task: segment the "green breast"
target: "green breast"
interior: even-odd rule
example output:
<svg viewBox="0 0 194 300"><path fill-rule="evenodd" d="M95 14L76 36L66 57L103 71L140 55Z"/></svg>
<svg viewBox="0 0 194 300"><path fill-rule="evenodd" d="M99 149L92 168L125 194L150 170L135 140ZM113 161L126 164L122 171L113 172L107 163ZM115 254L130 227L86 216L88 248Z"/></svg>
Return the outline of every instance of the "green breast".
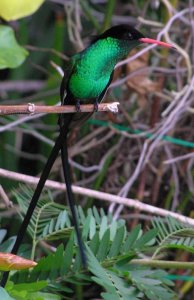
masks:
<svg viewBox="0 0 194 300"><path fill-rule="evenodd" d="M109 81L112 72L117 62L127 55L129 47L126 43L122 42L122 46L120 41L110 38L105 39L107 40L100 40L93 44L82 52L74 56L75 62L74 66L73 71L69 79L68 87L71 92L75 98L82 99L97 98L102 92L106 87Z"/></svg>
<svg viewBox="0 0 194 300"><path fill-rule="evenodd" d="M80 99L88 99L97 98L105 88L107 85L109 81L110 75L104 75L103 77L102 73L96 81L95 76L92 76L89 71L83 72L83 70L80 72L75 72L71 77L69 81L69 89L75 98Z"/></svg>

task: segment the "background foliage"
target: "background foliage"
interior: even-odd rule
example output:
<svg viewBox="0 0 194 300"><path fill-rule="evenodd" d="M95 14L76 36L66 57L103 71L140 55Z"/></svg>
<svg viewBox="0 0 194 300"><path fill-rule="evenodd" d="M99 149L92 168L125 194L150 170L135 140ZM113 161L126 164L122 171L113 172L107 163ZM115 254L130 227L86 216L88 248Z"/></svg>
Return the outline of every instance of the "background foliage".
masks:
<svg viewBox="0 0 194 300"><path fill-rule="evenodd" d="M177 52L156 48L149 51L142 48L131 52L126 63L116 67L114 81L106 97L106 101L119 101L121 112L117 115L98 113L81 128L73 130L69 138L69 151L71 158L73 184L89 188L136 199L168 210L177 211L189 217L193 217L193 195L194 191L193 174L193 83L193 18L194 6L192 1L173 0L165 1L129 1L125 0L113 1L50 0L45 2L33 15L10 23L2 18L0 22L0 104L14 104L31 103L54 105L59 102L59 89L61 78L53 63L64 68L69 56L89 45L90 36L95 35L112 25L123 23L129 23L135 26L147 36L162 38L179 46ZM13 273L5 290L1 288L0 295L2 299L64 299L72 298L79 299L173 299L176 292L176 299L193 299L193 272L186 263L192 261L193 247L193 228L188 225L183 225L172 219L160 220L128 208L102 202L90 196L86 197L76 194L80 222L89 257L89 269L87 273L81 269L79 255L70 216L64 205L64 191L49 190L42 197L29 227L29 234L20 250L20 255L40 261L32 272L26 271ZM30 189L19 185L20 172L34 176L39 174L47 158L58 130L56 115L27 117L13 116L0 116L0 169L18 172L18 182L0 176L0 182L9 200L13 202L13 208L7 207L8 203L2 194L1 219L2 237L0 251L10 251L20 222L15 208L19 208L20 216L24 214L32 193ZM158 266L152 266L152 258L185 263L183 270L177 271L178 265L163 272ZM63 181L61 173L61 163L59 158L54 166L50 177L57 181ZM176 275L184 275L185 280L175 281L174 287L171 280ZM145 258L149 260L147 265L141 265Z"/></svg>

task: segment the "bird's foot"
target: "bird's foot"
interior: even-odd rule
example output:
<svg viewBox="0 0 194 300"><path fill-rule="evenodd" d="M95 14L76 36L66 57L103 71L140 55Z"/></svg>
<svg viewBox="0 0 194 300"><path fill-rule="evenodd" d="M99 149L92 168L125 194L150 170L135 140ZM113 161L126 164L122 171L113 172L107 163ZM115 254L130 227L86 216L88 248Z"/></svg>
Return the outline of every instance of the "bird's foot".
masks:
<svg viewBox="0 0 194 300"><path fill-rule="evenodd" d="M94 112L98 112L98 106L99 104L97 100L96 100L94 104Z"/></svg>
<svg viewBox="0 0 194 300"><path fill-rule="evenodd" d="M79 99L78 102L77 100L75 107L76 105L76 112L81 112L81 107Z"/></svg>

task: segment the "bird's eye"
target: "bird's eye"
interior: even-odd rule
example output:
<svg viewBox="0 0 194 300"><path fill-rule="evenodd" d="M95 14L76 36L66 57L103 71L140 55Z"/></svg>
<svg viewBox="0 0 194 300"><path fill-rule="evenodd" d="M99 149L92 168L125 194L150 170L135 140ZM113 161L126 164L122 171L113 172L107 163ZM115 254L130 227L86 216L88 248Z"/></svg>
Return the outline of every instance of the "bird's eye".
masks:
<svg viewBox="0 0 194 300"><path fill-rule="evenodd" d="M128 33L128 37L129 39L133 39L133 37L131 33L129 31Z"/></svg>
<svg viewBox="0 0 194 300"><path fill-rule="evenodd" d="M123 33L122 36L123 39L126 40L130 41L134 39L133 34L131 32L127 31Z"/></svg>

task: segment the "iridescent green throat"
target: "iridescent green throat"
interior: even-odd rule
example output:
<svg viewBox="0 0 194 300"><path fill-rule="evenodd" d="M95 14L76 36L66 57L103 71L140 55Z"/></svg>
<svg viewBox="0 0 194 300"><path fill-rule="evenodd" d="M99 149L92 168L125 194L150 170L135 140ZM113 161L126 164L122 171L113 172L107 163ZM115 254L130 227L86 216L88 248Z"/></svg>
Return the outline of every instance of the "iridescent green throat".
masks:
<svg viewBox="0 0 194 300"><path fill-rule="evenodd" d="M138 41L131 42L124 40L120 40L112 38L107 38L105 39L101 39L99 40L83 51L73 56L74 64L74 71L70 79L69 84L69 89L73 96L77 99L86 99L97 98L106 87L110 79L112 73L116 64L125 57L126 57L130 50L140 44Z"/></svg>

